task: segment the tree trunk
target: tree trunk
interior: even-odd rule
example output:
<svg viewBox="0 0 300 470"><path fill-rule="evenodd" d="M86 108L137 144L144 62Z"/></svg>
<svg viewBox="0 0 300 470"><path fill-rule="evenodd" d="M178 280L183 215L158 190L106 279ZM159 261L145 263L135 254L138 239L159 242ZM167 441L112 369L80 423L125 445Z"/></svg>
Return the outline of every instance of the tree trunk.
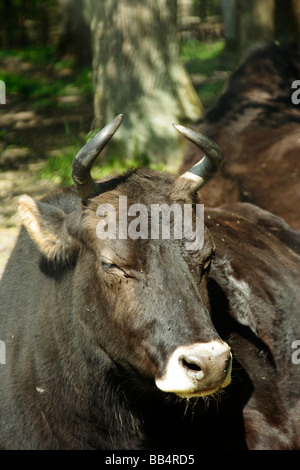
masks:
<svg viewBox="0 0 300 470"><path fill-rule="evenodd" d="M250 47L257 44L274 39L275 27L275 5L274 0L239 0L239 44L240 52L242 53Z"/></svg>
<svg viewBox="0 0 300 470"><path fill-rule="evenodd" d="M225 34L226 44L229 48L233 48L237 44L239 52L243 55L248 48L254 45L273 40L282 40L299 41L300 35L300 4L299 0L221 0L223 19Z"/></svg>
<svg viewBox="0 0 300 470"><path fill-rule="evenodd" d="M221 0L222 14L223 21L224 27L224 33L226 44L226 48L233 51L238 49L238 9L237 0Z"/></svg>
<svg viewBox="0 0 300 470"><path fill-rule="evenodd" d="M124 114L123 124L114 137L121 142L122 151L130 158L139 155L140 159L154 163L163 162L176 169L180 163L182 150L179 146L179 138L171 123L197 120L202 115L202 106L188 75L179 59L179 51L176 28L176 0L145 1L135 0L84 0L91 19L91 27L93 51L94 101L95 127L100 128L120 112Z"/></svg>
<svg viewBox="0 0 300 470"><path fill-rule="evenodd" d="M59 35L58 54L61 55L70 53L75 56L77 65L81 66L86 65L90 65L92 60L90 28L88 23L84 15L84 0L59 0L60 18L60 28Z"/></svg>
<svg viewBox="0 0 300 470"><path fill-rule="evenodd" d="M282 40L298 41L300 36L300 7L299 0L275 0L275 15L276 37L279 41Z"/></svg>
<svg viewBox="0 0 300 470"><path fill-rule="evenodd" d="M15 44L14 43L14 34L16 30L15 12L11 0L4 0L2 5L1 18L2 42L2 49L8 48L12 48Z"/></svg>

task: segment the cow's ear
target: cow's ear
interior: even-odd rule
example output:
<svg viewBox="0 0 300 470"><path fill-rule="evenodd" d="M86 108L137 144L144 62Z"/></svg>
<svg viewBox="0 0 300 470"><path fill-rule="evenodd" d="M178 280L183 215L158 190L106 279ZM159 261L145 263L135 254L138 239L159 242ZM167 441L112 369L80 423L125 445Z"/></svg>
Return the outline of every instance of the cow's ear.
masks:
<svg viewBox="0 0 300 470"><path fill-rule="evenodd" d="M33 240L41 252L45 255L47 259L55 261L66 260L76 251L77 245L75 240L71 237L66 228L66 214L60 209L51 204L44 202L37 202L27 195L23 195L19 200L18 207L18 213L21 220Z"/></svg>

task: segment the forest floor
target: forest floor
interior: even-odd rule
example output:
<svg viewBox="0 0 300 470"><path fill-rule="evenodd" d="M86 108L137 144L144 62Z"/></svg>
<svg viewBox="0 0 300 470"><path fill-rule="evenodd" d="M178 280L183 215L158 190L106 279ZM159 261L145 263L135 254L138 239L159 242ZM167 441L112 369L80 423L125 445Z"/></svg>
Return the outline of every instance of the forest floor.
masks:
<svg viewBox="0 0 300 470"><path fill-rule="evenodd" d="M71 158L84 142L93 122L93 106L91 70L77 70L68 58L58 62L47 56L41 58L41 53L35 54L28 52L24 54L0 54L0 79L6 83L6 104L0 104L0 278L3 272L19 231L20 225L16 210L19 197L24 193L38 200L52 190L62 186L64 182L59 175L55 165L48 165L59 156L59 162L66 163L69 173L69 161L65 155ZM184 46L182 56L200 97L206 108L216 99L228 77L233 64L220 59L222 45L218 44L207 48L201 47L196 43L191 43Z"/></svg>
<svg viewBox="0 0 300 470"><path fill-rule="evenodd" d="M93 105L91 93L78 94L69 89L53 96L48 96L47 91L33 100L32 96L41 85L55 83L65 77L68 83L74 82L76 78L76 70L68 67L55 68L52 64L38 64L17 56L0 57L0 79L4 74L4 80L6 84L6 104L0 104L0 278L19 231L20 223L16 210L19 197L23 194L27 194L37 199L43 197L50 191L61 185L61 181L57 180L55 172L51 178L42 176L48 159L57 155L80 141L89 132L93 118ZM29 88L20 91L15 77L22 77ZM9 84L13 88L17 88L16 92L10 93ZM39 83L35 90L35 83Z"/></svg>

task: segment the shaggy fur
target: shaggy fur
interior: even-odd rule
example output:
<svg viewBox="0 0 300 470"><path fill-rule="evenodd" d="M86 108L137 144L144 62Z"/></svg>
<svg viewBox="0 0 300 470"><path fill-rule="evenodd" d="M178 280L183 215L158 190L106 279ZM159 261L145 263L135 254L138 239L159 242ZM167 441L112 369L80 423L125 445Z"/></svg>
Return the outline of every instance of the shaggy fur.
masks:
<svg viewBox="0 0 300 470"><path fill-rule="evenodd" d="M221 148L224 156L224 161L220 171L204 188L202 194L204 203L213 207L226 203L232 203L240 201L251 202L281 217L296 230L300 229L299 207L300 203L300 142L299 138L300 106L292 104L292 83L300 78L300 44L271 43L252 50L243 62L231 76L226 87L215 105L208 110L203 120L197 125L196 130L215 140ZM180 173L187 170L199 160L199 155L194 146L190 144L187 149L183 166Z"/></svg>

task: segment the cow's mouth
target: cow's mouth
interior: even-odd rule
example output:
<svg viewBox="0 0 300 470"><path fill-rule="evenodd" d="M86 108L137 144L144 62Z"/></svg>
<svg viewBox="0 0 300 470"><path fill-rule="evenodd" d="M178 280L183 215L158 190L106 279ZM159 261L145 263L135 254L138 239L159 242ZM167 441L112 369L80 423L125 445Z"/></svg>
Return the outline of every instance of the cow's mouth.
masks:
<svg viewBox="0 0 300 470"><path fill-rule="evenodd" d="M180 396L179 397L184 399L197 398L205 397L215 395L220 392L221 389L218 387L219 388L210 389L194 392L187 392L181 393L177 392L176 395Z"/></svg>

